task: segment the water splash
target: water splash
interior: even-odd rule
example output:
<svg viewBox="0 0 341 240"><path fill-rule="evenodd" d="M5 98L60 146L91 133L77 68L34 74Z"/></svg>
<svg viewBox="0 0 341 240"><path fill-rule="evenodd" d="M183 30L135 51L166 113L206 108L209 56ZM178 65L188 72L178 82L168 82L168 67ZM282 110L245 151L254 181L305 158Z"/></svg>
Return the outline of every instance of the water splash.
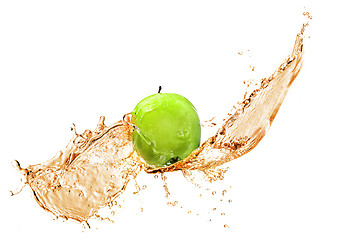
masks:
<svg viewBox="0 0 341 240"><path fill-rule="evenodd" d="M206 179L211 182L223 179L225 174L228 169L222 165L247 153L257 146L268 130L278 111L290 86L302 68L303 44L303 34L308 23L305 23L297 35L295 43L291 53L272 75L261 80L261 85L248 95L244 95L244 99L230 116L223 123L215 135L203 142L199 148L193 151L191 155L177 163L161 168L156 168L148 165L137 155L130 140L130 135L134 128L125 118L109 126L104 125L104 117L101 117L95 131L86 130L82 135L77 133L74 126L72 128L74 135L65 149L59 152L50 160L44 163L22 168L18 161L14 161L14 166L23 176L26 185L30 187L37 202L42 208L50 212L56 216L87 223L90 218L102 219L98 214L99 209L106 206L112 206L116 199L126 188L129 181L135 179L141 170L151 174L160 173L167 198L169 193L164 172L182 171L184 177L194 184L199 186L195 181L193 171L203 173ZM310 20L311 16L307 13L304 13ZM228 228L227 224L223 227Z"/></svg>
<svg viewBox="0 0 341 240"><path fill-rule="evenodd" d="M133 149L129 134L131 128L122 122L116 123L108 127L104 125L104 117L101 118L95 131L86 130L83 134L77 134L75 130L74 135L65 149L57 153L55 157L43 164L31 165L26 168L21 168L19 162L15 160L15 166L25 177L26 182L30 187L36 200L41 207L59 217L74 219L81 222L87 220L97 212L99 208L105 206L110 203L124 191L127 184L131 179L134 179L141 169L142 164Z"/></svg>
<svg viewBox="0 0 341 240"><path fill-rule="evenodd" d="M301 31L297 35L295 43L291 53L272 75L267 78L261 79L260 87L256 89L249 95L244 96L244 100L238 106L235 111L222 125L215 135L206 140L203 144L184 160L165 168L154 169L151 167L146 170L149 172L165 172L179 170L196 170L205 171L208 169L213 169L223 164L241 156L252 150L261 140L269 129L284 99L289 88L301 69L303 61L303 37L304 31L308 23L302 25Z"/></svg>

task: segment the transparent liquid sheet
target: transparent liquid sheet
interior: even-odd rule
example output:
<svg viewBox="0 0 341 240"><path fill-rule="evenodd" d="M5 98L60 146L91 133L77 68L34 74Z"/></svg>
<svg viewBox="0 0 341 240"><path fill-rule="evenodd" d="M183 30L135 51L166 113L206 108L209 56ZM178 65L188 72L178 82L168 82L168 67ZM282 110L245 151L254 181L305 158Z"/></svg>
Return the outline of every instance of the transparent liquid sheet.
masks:
<svg viewBox="0 0 341 240"><path fill-rule="evenodd" d="M302 66L303 46L303 35L307 22L298 34L291 53L272 75L261 80L261 85L250 94L245 96L243 101L238 106L233 114L224 122L216 133L204 142L186 158L170 166L162 168L155 168L145 163L134 150L130 137L133 127L125 120L119 121L109 126L104 125L104 117L101 117L96 129L92 131L88 130L79 135L73 127L74 135L68 145L51 159L41 164L27 166L26 168L21 167L18 161L14 161L14 167L23 174L24 183L30 187L37 202L42 208L50 212L56 216L83 222L96 215L100 208L112 205L114 200L124 191L129 181L136 178L140 171L144 171L150 174L181 171L186 178L190 180L192 171L198 171L203 173L209 181L222 180L227 169L220 167L225 163L237 158L247 153L257 146L268 130L272 123L285 97L288 90L298 74Z"/></svg>

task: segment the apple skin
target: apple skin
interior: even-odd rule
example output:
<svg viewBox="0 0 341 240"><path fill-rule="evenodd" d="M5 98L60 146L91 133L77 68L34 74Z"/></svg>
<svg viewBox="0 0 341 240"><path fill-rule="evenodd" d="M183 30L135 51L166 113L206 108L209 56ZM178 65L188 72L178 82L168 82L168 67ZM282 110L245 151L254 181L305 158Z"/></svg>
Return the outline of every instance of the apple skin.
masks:
<svg viewBox="0 0 341 240"><path fill-rule="evenodd" d="M201 135L201 127L199 118L196 110L192 103L183 96L173 93L159 93L146 97L137 104L132 113L132 123L137 127L132 134L132 139L136 152L149 164L158 167L168 166L188 156L194 150L199 147Z"/></svg>

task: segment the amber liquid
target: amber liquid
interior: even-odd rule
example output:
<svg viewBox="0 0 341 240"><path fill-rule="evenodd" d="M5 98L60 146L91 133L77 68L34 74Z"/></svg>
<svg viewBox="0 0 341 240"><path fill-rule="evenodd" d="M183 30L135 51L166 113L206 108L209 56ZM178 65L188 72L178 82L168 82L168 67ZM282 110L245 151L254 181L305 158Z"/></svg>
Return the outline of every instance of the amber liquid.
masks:
<svg viewBox="0 0 341 240"><path fill-rule="evenodd" d="M56 216L87 223L90 218L109 219L99 216L98 211L104 207L112 207L117 204L116 200L126 189L128 182L135 179L140 172L144 171L149 174L155 174L155 178L161 179L168 199L170 194L164 173L169 172L181 171L184 177L200 189L200 181L205 180L212 182L223 179L228 168L222 165L247 153L257 146L270 127L277 113L290 86L302 68L303 44L303 35L305 28L308 24L304 24L301 30L297 35L295 43L291 53L272 75L261 80L260 85L250 94L244 96L244 100L236 106L235 112L228 117L214 135L201 144L201 146L185 159L170 166L162 168L154 168L146 164L134 151L130 138L130 134L133 128L125 119L108 126L104 125L104 117L101 117L99 123L94 131L87 130L80 135L73 127L74 134L66 148L58 153L50 160L44 163L22 168L17 160L13 165L23 174L26 185L31 188L36 201L42 208ZM219 192L214 191L208 193L223 197L229 189L223 189ZM168 206L180 206L179 202L175 200L168 200ZM196 176L201 173L199 184ZM136 183L137 189L141 188ZM228 228L227 223L223 227Z"/></svg>

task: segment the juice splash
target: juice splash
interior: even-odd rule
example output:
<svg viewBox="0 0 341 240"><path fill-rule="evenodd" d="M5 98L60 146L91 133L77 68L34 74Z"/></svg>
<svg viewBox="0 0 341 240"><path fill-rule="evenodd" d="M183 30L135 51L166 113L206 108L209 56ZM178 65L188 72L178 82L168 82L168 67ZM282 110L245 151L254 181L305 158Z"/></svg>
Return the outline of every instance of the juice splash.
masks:
<svg viewBox="0 0 341 240"><path fill-rule="evenodd" d="M164 175L165 172L181 171L188 180L193 182L193 171L202 173L210 182L223 179L226 170L222 165L247 153L257 146L268 130L278 111L290 86L302 68L303 44L303 34L308 23L305 23L297 35L295 43L291 53L287 58L270 77L262 79L260 86L250 94L244 96L244 100L238 106L233 114L226 120L215 134L204 142L186 158L172 165L161 168L154 168L146 164L134 151L130 136L133 126L125 119L108 126L104 125L104 117L101 117L95 131L86 130L83 134L78 134L73 126L74 135L65 149L59 152L50 160L42 164L32 165L25 168L21 167L18 161L14 161L14 166L23 176L26 185L30 187L37 202L42 208L57 216L86 223L91 217L97 217L99 209L106 206L111 206L117 197L124 192L129 181L135 179L139 172L143 170L148 173L153 174L160 173L167 195L169 194Z"/></svg>

